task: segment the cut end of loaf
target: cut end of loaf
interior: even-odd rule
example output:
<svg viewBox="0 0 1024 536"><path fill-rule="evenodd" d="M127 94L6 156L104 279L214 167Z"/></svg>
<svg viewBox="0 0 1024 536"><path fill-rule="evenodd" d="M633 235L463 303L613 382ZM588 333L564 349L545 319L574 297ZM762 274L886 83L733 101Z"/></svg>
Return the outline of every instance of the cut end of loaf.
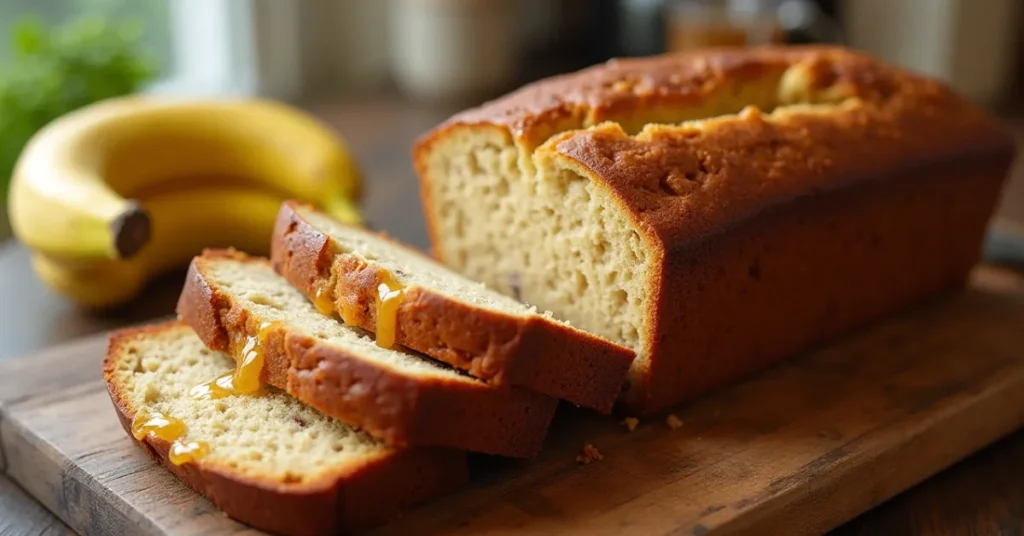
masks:
<svg viewBox="0 0 1024 536"><path fill-rule="evenodd" d="M435 147L426 169L431 205L428 209L434 229L436 253L445 264L501 292L539 306L581 328L634 349L642 339L644 313L648 307L642 287L651 270L651 251L613 193L569 170L542 161L539 174L524 176L518 164L519 148L488 130L477 132L468 129L453 131Z"/></svg>
<svg viewBox="0 0 1024 536"><path fill-rule="evenodd" d="M500 145L500 136L462 130L453 132L437 148L426 169L431 205L427 208L434 230L436 256L459 272L526 303L537 304L558 319L634 350L642 348L650 315L652 292L644 287L655 272L658 251L647 242L614 194L569 169L559 168L553 161L537 162L538 173L526 176L518 165L519 148L512 144ZM642 351L633 367L642 367Z"/></svg>

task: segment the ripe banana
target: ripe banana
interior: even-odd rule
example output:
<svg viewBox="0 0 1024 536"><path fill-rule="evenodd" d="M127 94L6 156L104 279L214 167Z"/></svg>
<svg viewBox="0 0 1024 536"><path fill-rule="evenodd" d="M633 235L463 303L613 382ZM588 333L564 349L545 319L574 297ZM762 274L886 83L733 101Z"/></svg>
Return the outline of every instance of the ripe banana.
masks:
<svg viewBox="0 0 1024 536"><path fill-rule="evenodd" d="M287 105L261 100L178 100L166 97L132 96L102 101L69 114L51 123L34 136L22 153L14 171L9 198L9 213L14 234L28 247L48 260L39 264L127 259L139 254L155 238L155 217L139 199L154 198L173 192L220 185L255 188L318 205L343 220L360 223L352 202L361 194L361 176L342 139L314 118Z"/></svg>
<svg viewBox="0 0 1024 536"><path fill-rule="evenodd" d="M53 290L89 308L109 308L128 302L142 290L148 281L172 269L187 265L190 259L207 247L233 247L255 255L267 254L276 216L283 200L280 196L252 189L226 188L222 189L195 189L167 194L143 201L142 205L152 218L152 237L132 259L68 262L57 260L40 253L34 253L32 260L33 267L40 279Z"/></svg>

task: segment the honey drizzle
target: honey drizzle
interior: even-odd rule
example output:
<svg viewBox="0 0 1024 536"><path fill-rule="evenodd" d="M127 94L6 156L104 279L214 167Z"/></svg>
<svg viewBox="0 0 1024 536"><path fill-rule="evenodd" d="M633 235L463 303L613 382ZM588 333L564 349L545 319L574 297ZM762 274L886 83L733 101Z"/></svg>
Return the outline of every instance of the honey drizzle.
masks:
<svg viewBox="0 0 1024 536"><path fill-rule="evenodd" d="M182 437L186 434L188 429L184 422L179 419L165 415L156 411L145 409L140 409L133 418L131 426L132 435L139 441L148 436L171 442L168 452L168 458L172 464L177 465L196 460L206 455L209 451L209 446L206 442L198 441L183 442Z"/></svg>
<svg viewBox="0 0 1024 536"><path fill-rule="evenodd" d="M330 284L326 284L316 289L313 301L313 305L318 312L326 316L330 316L334 313L335 307L330 290Z"/></svg>
<svg viewBox="0 0 1024 536"><path fill-rule="evenodd" d="M159 412L144 409L140 409L135 415L132 422L132 434L137 440L141 440L148 435L168 441L174 441L186 433L187 427L184 422L176 418L167 416Z"/></svg>
<svg viewBox="0 0 1024 536"><path fill-rule="evenodd" d="M264 346L269 335L279 324L278 322L264 322L256 335L247 337L241 350L238 364L235 369L209 382L195 386L190 391L190 395L196 399L217 399L235 395L255 394L261 389L260 377L264 366Z"/></svg>
<svg viewBox="0 0 1024 536"><path fill-rule="evenodd" d="M393 348L397 338L397 313L405 295L405 288L395 280L393 275L386 271L378 288L376 299L377 310L376 321L376 342L378 346L385 348Z"/></svg>
<svg viewBox="0 0 1024 536"><path fill-rule="evenodd" d="M173 464L178 465L201 458L209 452L209 446L206 442L193 441L186 443L178 440L173 442L169 450L168 458Z"/></svg>

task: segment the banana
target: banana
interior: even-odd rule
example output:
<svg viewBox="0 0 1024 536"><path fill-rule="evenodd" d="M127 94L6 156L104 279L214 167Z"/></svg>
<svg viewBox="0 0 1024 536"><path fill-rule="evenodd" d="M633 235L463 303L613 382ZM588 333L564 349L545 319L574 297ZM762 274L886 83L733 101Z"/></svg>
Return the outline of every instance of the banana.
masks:
<svg viewBox="0 0 1024 536"><path fill-rule="evenodd" d="M12 178L9 200L9 214L15 235L29 248L48 259L47 263L127 259L139 254L154 237L154 217L138 199L158 197L168 193L218 185L255 188L318 205L348 222L361 223L353 204L361 195L362 177L343 140L314 118L286 105L264 100L179 100L167 97L131 96L106 100L65 115L39 131L21 153Z"/></svg>
<svg viewBox="0 0 1024 536"><path fill-rule="evenodd" d="M80 262L64 262L36 252L32 258L33 268L40 280L50 288L88 308L105 309L123 304L135 298L151 279L187 264L192 257L207 247L232 247L256 255L264 255L268 252L271 233L283 198L275 194L244 188L224 188L220 189L196 189L171 193L143 201L142 205L152 218L152 237L136 255L129 259Z"/></svg>

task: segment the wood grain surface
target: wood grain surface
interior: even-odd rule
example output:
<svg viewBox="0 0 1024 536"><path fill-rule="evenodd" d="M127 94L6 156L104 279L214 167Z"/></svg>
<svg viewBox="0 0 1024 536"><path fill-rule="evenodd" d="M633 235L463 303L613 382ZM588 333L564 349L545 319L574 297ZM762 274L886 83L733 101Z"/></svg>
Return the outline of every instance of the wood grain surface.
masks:
<svg viewBox="0 0 1024 536"><path fill-rule="evenodd" d="M913 308L678 412L684 426L674 430L658 419L629 432L613 419L566 408L559 413L541 458L526 463L483 457L474 460L474 484L415 511L379 531L385 534L508 532L606 534L626 532L647 534L820 533L840 524L1024 424L1024 280L1010 272L983 267L970 288ZM106 337L100 336L24 358L0 362L0 450L4 473L83 534L236 534L248 529L227 519L148 458L120 429L100 378L100 365ZM599 449L604 458L587 465L576 464L575 456L587 442Z"/></svg>
<svg viewBox="0 0 1024 536"><path fill-rule="evenodd" d="M46 536L64 536L76 534L74 532L12 482L6 479L0 479L0 536L21 536L25 535Z"/></svg>
<svg viewBox="0 0 1024 536"><path fill-rule="evenodd" d="M958 535L1024 535L1024 486L1021 469L1024 465L1024 433L1018 432L925 482L868 512L834 531L830 536L876 536L881 534L910 535L924 534L949 536Z"/></svg>

